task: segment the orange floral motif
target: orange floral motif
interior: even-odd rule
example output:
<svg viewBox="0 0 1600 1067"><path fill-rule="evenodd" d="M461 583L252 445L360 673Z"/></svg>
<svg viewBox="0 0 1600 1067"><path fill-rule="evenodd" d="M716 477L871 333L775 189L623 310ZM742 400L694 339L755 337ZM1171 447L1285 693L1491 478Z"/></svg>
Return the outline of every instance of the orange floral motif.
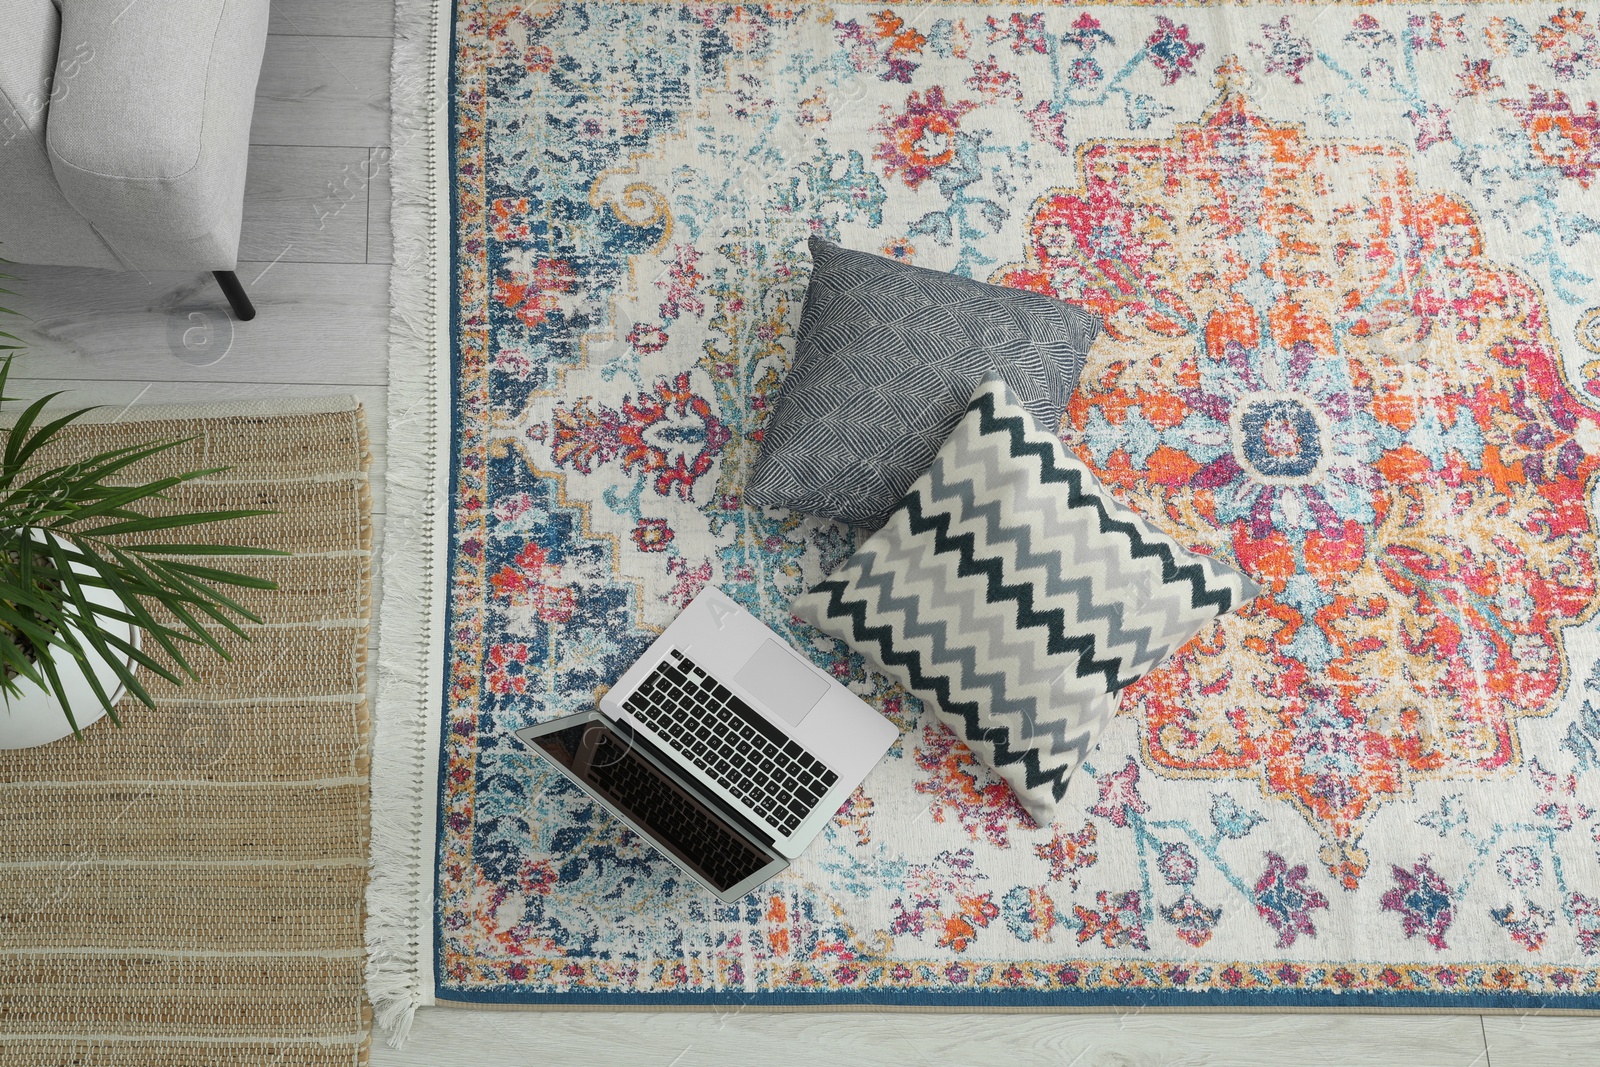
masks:
<svg viewBox="0 0 1600 1067"><path fill-rule="evenodd" d="M906 873L904 893L892 903L890 932L921 937L930 932L935 933L937 946L962 953L972 944L980 929L987 927L1001 913L990 892L980 892L977 883L987 877L974 870L974 856L969 848L939 854L932 863L914 866Z"/></svg>
<svg viewBox="0 0 1600 1067"><path fill-rule="evenodd" d="M543 325L550 315L561 307L562 297L576 290L578 277L568 261L555 259L542 259L528 272L514 270L495 279L495 300L512 311L530 329Z"/></svg>
<svg viewBox="0 0 1600 1067"><path fill-rule="evenodd" d="M517 556L514 565L504 567L490 577L491 586L497 596L509 599L512 603L531 606L539 618L546 623L569 621L577 606L577 596L570 586L560 584L561 567L549 561L547 550L537 544L528 544Z"/></svg>
<svg viewBox="0 0 1600 1067"><path fill-rule="evenodd" d="M1526 103L1515 99L1500 100L1501 105L1517 116L1525 128L1534 157L1540 164L1558 170L1563 176L1576 180L1586 190L1600 169L1600 106L1594 101L1589 101L1585 110L1574 110L1564 92L1556 89L1552 94L1535 89Z"/></svg>
<svg viewBox="0 0 1600 1067"><path fill-rule="evenodd" d="M1548 56L1558 78L1565 80L1576 78L1600 62L1600 36L1595 27L1587 23L1585 10L1563 8L1534 34L1534 41L1540 53Z"/></svg>
<svg viewBox="0 0 1600 1067"><path fill-rule="evenodd" d="M531 236L528 214L530 207L529 200L525 197L495 199L491 206L490 222L495 239L502 242L527 241Z"/></svg>
<svg viewBox="0 0 1600 1067"><path fill-rule="evenodd" d="M950 813L975 840L981 835L997 847L1007 846L1009 839L1008 827L1031 826L1033 822L1005 782L978 764L972 752L945 726L931 722L924 726L922 742L915 754L918 765L932 775L916 784L916 792L931 796L929 809L935 822L941 824Z"/></svg>
<svg viewBox="0 0 1600 1067"><path fill-rule="evenodd" d="M932 86L925 93L911 92L902 111L896 114L886 108L886 118L875 129L886 138L874 152L874 157L884 163L887 174L900 176L907 186L914 189L955 158L955 139L961 117L978 105L966 101L946 102L942 87Z"/></svg>

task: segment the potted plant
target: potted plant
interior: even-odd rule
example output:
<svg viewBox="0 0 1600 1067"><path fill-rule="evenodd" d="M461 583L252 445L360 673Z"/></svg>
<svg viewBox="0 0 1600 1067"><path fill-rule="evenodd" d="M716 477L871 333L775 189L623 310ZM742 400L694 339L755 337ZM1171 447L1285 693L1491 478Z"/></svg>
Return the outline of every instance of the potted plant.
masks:
<svg viewBox="0 0 1600 1067"><path fill-rule="evenodd" d="M2 427L13 400L5 395L13 354L0 363L0 636L0 748L32 747L62 738L107 715L120 725L114 707L125 692L151 707L154 701L139 679L140 669L177 684L196 676L191 657L202 648L228 659L215 628L248 638L240 623L262 621L227 594L226 588L273 589L275 582L210 565L218 557L287 555L271 549L203 544L182 535L196 526L271 513L253 510L152 513L147 507L175 487L226 470L214 468L128 484L128 472L142 461L186 443L180 440L116 448L76 462L47 465L44 449L92 407L45 419L45 409L60 393L53 393L27 405L7 430Z"/></svg>

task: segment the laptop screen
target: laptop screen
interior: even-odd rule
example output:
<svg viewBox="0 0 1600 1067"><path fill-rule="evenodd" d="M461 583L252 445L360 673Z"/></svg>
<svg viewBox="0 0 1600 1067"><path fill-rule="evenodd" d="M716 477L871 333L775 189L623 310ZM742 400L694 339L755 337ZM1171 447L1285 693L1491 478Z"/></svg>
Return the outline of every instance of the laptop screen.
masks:
<svg viewBox="0 0 1600 1067"><path fill-rule="evenodd" d="M726 819L663 772L639 747L639 742L602 721L595 720L525 738L610 805L718 890L729 890L771 864L774 859L733 830Z"/></svg>

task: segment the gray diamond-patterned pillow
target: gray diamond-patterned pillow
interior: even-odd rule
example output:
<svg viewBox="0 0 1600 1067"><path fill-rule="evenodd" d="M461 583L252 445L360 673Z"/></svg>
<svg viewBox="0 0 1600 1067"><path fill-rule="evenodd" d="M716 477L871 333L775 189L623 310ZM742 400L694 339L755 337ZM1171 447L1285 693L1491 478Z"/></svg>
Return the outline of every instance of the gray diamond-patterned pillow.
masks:
<svg viewBox="0 0 1600 1067"><path fill-rule="evenodd" d="M1056 427L1101 324L1098 315L1036 293L999 287L811 239L814 269L806 297L793 366L784 382L744 499L759 506L782 506L860 526L878 526L910 486L928 468L979 383L996 372L1042 426Z"/></svg>

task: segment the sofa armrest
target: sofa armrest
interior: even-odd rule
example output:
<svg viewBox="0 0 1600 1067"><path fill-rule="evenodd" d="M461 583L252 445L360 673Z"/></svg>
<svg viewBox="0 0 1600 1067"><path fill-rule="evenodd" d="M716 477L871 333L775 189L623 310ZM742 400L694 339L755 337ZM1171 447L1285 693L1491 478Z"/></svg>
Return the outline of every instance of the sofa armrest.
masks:
<svg viewBox="0 0 1600 1067"><path fill-rule="evenodd" d="M79 45L94 50L94 62L81 65L69 91L51 105L47 138L52 167L64 195L94 223L124 262L139 268L232 269L236 258L251 117L266 33L269 0L63 0L60 46L63 55Z"/></svg>
<svg viewBox="0 0 1600 1067"><path fill-rule="evenodd" d="M45 126L45 116L51 94L59 31L59 13L49 0L0 0L0 23L6 31L0 35L0 149L38 136Z"/></svg>
<svg viewBox="0 0 1600 1067"><path fill-rule="evenodd" d="M21 262L70 263L78 265L116 266L116 260L84 218L64 199L56 181L44 142L50 106L71 91L73 81L85 62L93 62L93 52L86 48L63 53L58 62L59 12L51 0L0 0L0 257Z"/></svg>

